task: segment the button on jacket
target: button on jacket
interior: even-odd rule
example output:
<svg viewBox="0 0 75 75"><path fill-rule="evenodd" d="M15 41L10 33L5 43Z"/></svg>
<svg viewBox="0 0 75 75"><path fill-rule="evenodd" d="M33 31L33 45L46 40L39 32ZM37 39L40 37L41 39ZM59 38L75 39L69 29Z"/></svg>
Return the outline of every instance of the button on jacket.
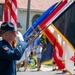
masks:
<svg viewBox="0 0 75 75"><path fill-rule="evenodd" d="M27 43L26 42L22 42L22 41L18 43L18 45L14 48L7 42L5 40L1 40L3 41L0 41L0 75L16 75L16 60L19 60L23 54L25 49L27 45Z"/></svg>

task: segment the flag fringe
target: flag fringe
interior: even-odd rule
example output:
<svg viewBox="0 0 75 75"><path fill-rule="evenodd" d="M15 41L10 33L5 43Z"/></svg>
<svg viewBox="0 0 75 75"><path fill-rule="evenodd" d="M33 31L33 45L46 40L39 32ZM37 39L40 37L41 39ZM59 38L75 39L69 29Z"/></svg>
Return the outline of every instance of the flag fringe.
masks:
<svg viewBox="0 0 75 75"><path fill-rule="evenodd" d="M58 34L60 34L60 35L64 40L65 41L66 41L73 50L75 53L75 49L72 45L66 38L58 29L53 25L55 24L50 25L53 27Z"/></svg>
<svg viewBox="0 0 75 75"><path fill-rule="evenodd" d="M69 70L65 69L69 74L69 75L73 75L72 74Z"/></svg>

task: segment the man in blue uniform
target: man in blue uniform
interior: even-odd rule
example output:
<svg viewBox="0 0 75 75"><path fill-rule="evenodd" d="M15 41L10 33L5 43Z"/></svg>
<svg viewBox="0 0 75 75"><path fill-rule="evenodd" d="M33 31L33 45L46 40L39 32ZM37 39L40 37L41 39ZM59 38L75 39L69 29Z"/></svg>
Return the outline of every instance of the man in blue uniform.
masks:
<svg viewBox="0 0 75 75"><path fill-rule="evenodd" d="M19 60L23 54L23 53L26 48L28 44L27 42L24 42L24 40L21 34L19 33L17 37L18 37L19 41L19 42L15 48L14 48L12 44L15 38L16 38L16 34L14 25L10 22L3 22L1 25L0 31L3 33L1 35L3 40L1 41L0 42L0 75L16 75L16 60Z"/></svg>

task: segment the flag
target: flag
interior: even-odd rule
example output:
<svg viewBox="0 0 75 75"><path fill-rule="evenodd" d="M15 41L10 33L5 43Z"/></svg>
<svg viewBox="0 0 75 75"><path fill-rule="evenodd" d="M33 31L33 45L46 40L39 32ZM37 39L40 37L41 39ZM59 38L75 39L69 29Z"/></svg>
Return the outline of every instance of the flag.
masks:
<svg viewBox="0 0 75 75"><path fill-rule="evenodd" d="M6 22L8 21L13 23L15 26L15 30L17 30L17 1L15 0L5 0L5 3L3 13L3 21Z"/></svg>
<svg viewBox="0 0 75 75"><path fill-rule="evenodd" d="M59 16L56 16L62 14L60 12L67 3L67 0L65 0L61 2L58 6L46 19L38 26L40 30L42 30L47 26L53 22L51 21L53 21Z"/></svg>
<svg viewBox="0 0 75 75"><path fill-rule="evenodd" d="M65 69L72 75L73 75L74 68L74 64L75 60L74 51L69 45L66 41L65 43L64 49L65 51Z"/></svg>
<svg viewBox="0 0 75 75"><path fill-rule="evenodd" d="M75 38L74 40L75 36L74 33L75 35L75 29L74 31L75 25L74 26L75 22L74 19L75 21L75 16L74 18L75 14L74 12L75 12L74 8L75 4L75 3L72 3L59 17L53 22L52 22L54 25L59 31L59 33L60 31L62 35L63 33L63 37L64 35L66 39L67 37L67 39L75 49Z"/></svg>
<svg viewBox="0 0 75 75"><path fill-rule="evenodd" d="M40 60L41 63L46 62L52 59L53 55L53 49L52 45L48 39L47 38L46 36L45 42L43 46L43 49L41 61Z"/></svg>
<svg viewBox="0 0 75 75"><path fill-rule="evenodd" d="M39 26L39 29L42 30L52 44L54 48L54 55L57 53L59 54L58 56L57 55L53 57L55 57L56 60L55 61L59 68L59 69L63 69L64 68L64 65L62 61L62 55L63 55L63 51L61 46L58 41L57 38L56 38L57 36L53 35L53 33L51 32L50 29L48 28L49 24L51 24L53 20L54 21L61 13L60 12L62 9L65 8L66 3L67 4L67 0L65 0L63 1L58 6ZM60 57L61 59L59 59ZM61 63L59 64L59 63ZM60 65L60 64L62 64Z"/></svg>
<svg viewBox="0 0 75 75"><path fill-rule="evenodd" d="M75 47L75 28L74 30L75 26L75 16L74 18L75 14L74 12L75 12L74 6L75 8L75 2L72 0L71 0L70 5L68 5L66 10L63 12L62 13L56 20L52 22L53 24L53 26L57 33L59 33L65 42L65 45L63 49L64 49L65 53L65 67L68 72L73 75L74 62L75 56L74 57Z"/></svg>
<svg viewBox="0 0 75 75"><path fill-rule="evenodd" d="M62 48L59 42L54 40L58 40L56 39L56 35L54 39L53 36L51 34L49 34L50 32L49 32L49 29L46 29L49 26L49 24L51 24L52 22L55 21L55 19L59 18L59 17L64 11L68 9L68 7L73 3L73 0L70 0L68 1L68 0L64 0L64 1L62 1L62 3L44 20L44 22L43 22L39 25L39 28L40 30L46 30L47 31L47 33L45 32L49 37L48 37L52 43L52 44L54 44L54 51L56 55L57 50L59 50L60 57L62 57L63 54L61 53L61 51L63 52ZM59 60L59 57L57 57L58 56L58 54L56 56L54 56L56 60L56 57L57 57L56 63L58 64L58 66L60 69L63 69L64 68L64 65L61 60L60 61L62 65L62 66L61 65L60 66L58 61ZM57 26L59 25L57 24ZM55 42L55 43L54 43ZM60 50L61 50L61 51ZM61 59L61 58L60 58Z"/></svg>
<svg viewBox="0 0 75 75"><path fill-rule="evenodd" d="M43 22L46 17L53 12L53 11L56 7L58 3L56 3L54 4L45 11L36 21L32 24L30 28L28 28L28 29L24 34L23 36L26 41L25 35L26 36L28 36L31 32L32 34L33 29L37 28L38 25L42 22Z"/></svg>
<svg viewBox="0 0 75 75"><path fill-rule="evenodd" d="M63 50L61 45L60 44L58 40L58 35L55 31L51 26L51 24L49 27L44 30L44 32L43 32L51 43L53 47L53 51L54 50L52 54L53 54L54 59L59 69L64 69L65 66L62 59L63 54Z"/></svg>
<svg viewBox="0 0 75 75"><path fill-rule="evenodd" d="M8 21L13 23L15 27L16 32L17 30L17 1L15 0L5 0L4 8L3 13L3 22L8 22ZM15 40L13 42L13 46L16 46L17 40L16 42L16 37Z"/></svg>

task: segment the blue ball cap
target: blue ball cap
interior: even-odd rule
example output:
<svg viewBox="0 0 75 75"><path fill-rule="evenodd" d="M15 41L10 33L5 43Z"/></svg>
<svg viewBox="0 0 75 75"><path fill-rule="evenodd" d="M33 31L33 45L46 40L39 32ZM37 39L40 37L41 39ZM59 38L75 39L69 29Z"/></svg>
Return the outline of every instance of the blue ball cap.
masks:
<svg viewBox="0 0 75 75"><path fill-rule="evenodd" d="M11 31L11 32L15 31L15 27L13 23L9 22L3 22L1 25L0 31Z"/></svg>

